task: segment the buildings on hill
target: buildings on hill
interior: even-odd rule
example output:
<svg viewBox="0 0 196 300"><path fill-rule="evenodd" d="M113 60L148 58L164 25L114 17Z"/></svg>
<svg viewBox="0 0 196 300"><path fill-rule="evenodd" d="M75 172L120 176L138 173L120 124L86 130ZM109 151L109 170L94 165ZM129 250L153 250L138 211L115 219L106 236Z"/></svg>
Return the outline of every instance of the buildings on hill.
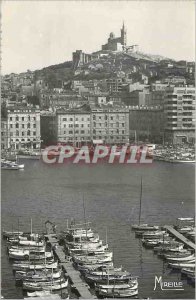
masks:
<svg viewBox="0 0 196 300"><path fill-rule="evenodd" d="M165 142L176 144L186 142L194 143L195 101L195 87L190 86L194 80L195 72L195 63L183 61L177 62L167 59L158 59L154 56L138 52L137 45L127 46L127 31L123 23L120 36L116 37L111 33L106 44L98 51L87 55L81 50L76 50L73 54L73 71L70 63L68 71L58 66L52 66L40 73L28 71L25 73L2 76L2 102L7 111L7 116L2 117L2 149L9 149L39 148L41 139L45 145L57 142L72 143L78 145L85 143L90 143L94 140L100 140L108 144L123 144L134 140L136 135L138 140L160 143ZM36 108L39 104L40 110Z"/></svg>

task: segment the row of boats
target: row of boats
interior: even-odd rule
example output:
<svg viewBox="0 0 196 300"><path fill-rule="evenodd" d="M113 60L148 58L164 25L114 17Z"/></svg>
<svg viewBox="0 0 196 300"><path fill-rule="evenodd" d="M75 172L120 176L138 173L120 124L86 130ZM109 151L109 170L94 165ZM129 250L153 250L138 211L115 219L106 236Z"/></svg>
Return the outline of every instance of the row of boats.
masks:
<svg viewBox="0 0 196 300"><path fill-rule="evenodd" d="M138 280L136 276L132 276L132 274L120 268L114 266L113 259L113 252L108 249L108 244L99 239L99 235L92 231L92 229L86 224L86 228L83 228L79 225L72 224L64 234L64 247L66 254L73 264L76 269L81 272L81 275L94 291L98 297L107 298L130 298L138 295Z"/></svg>
<svg viewBox="0 0 196 300"><path fill-rule="evenodd" d="M141 238L143 246L148 248L152 248L154 252L160 257L164 259L169 267L175 270L180 270L182 275L186 275L191 283L191 284L195 285L195 254L193 250L187 249L185 248L184 244L178 241L174 238L169 235L165 230L158 226L150 226L146 224L142 224L144 225L139 225L133 226L133 230L135 230L135 236ZM184 219L183 221L187 220L191 222L192 220L192 225L188 225L182 226L179 225L175 227L181 233L186 236L188 236L195 231L194 222L194 218L178 218L180 219Z"/></svg>
<svg viewBox="0 0 196 300"><path fill-rule="evenodd" d="M24 169L24 164L20 164L16 161L12 161L8 160L2 158L1 161L1 169L4 170L19 170Z"/></svg>
<svg viewBox="0 0 196 300"><path fill-rule="evenodd" d="M182 146L171 147L173 146L161 146L163 147L158 146L154 151L154 159L171 163L195 163L195 149L192 147L187 147L180 145Z"/></svg>
<svg viewBox="0 0 196 300"><path fill-rule="evenodd" d="M68 294L67 290L68 284L68 279L65 274L58 262L55 260L53 251L47 244L44 237L38 234L32 233L26 234L22 232L12 232L4 231L3 235L7 240L7 250L8 256L12 263L13 272L15 276L16 285L22 286L23 291L26 291L28 297L33 297L39 296L39 297L51 294L51 292L56 291L61 291L68 299Z"/></svg>

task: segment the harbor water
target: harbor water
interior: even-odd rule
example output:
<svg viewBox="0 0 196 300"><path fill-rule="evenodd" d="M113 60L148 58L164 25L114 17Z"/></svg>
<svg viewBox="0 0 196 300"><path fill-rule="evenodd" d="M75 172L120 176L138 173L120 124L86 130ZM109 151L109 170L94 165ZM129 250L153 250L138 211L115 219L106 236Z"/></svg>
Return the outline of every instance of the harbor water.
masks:
<svg viewBox="0 0 196 300"><path fill-rule="evenodd" d="M139 297L149 297L155 299L194 299L195 289L186 280L182 279L180 273L171 271L157 255L152 250L143 247L140 239L135 238L135 234L131 229L131 224L138 223L141 174L143 178L142 215L142 222L159 225L173 225L177 217L194 217L194 164L172 164L164 162L154 162L148 165L126 165L101 163L96 165L75 165L71 163L49 166L40 161L26 159L21 161L25 163L25 169L17 171L2 170L2 194L1 209L2 221L1 225L4 230L19 230L30 231L30 218L33 222L33 231L37 232L43 230L45 221L49 220L57 224L57 231L66 230L67 220L73 218L79 222L84 219L83 197L85 201L86 217L91 223L91 227L99 233L101 239L106 239L106 229L109 247L114 253L114 266L123 266L126 270L139 277ZM2 295L8 299L18 299L23 298L21 288L15 286L12 268L6 253L6 244L3 239L1 256L2 280ZM154 291L155 276L162 276L164 280L175 282L183 281L183 291L162 291L159 285Z"/></svg>

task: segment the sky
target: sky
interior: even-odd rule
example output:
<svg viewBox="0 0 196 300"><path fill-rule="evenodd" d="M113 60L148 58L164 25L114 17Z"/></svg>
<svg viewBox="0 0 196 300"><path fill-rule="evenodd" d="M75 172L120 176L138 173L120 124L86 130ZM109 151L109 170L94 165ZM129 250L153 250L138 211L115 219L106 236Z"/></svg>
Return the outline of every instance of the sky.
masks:
<svg viewBox="0 0 196 300"><path fill-rule="evenodd" d="M2 74L17 73L26 71L28 69L32 70L40 69L47 66L64 62L72 59L72 52L79 48L89 54L90 53L101 49L101 45L106 43L110 32L114 32L115 36L120 36L120 29L124 20L127 30L127 45L138 44L141 51L146 53L157 54L177 60L186 60L191 61L195 60L195 2L190 0L184 1L177 0L177 1L166 0L158 1L139 0L133 1L107 1L103 0L95 1L90 1L36 0L14 0L3 0L1 5L2 23L1 60L2 70Z"/></svg>

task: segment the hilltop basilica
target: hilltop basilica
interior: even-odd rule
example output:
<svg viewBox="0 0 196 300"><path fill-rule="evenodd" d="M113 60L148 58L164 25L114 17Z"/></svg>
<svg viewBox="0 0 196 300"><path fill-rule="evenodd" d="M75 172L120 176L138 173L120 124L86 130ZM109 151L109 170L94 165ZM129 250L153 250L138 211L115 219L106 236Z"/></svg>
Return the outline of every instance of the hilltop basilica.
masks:
<svg viewBox="0 0 196 300"><path fill-rule="evenodd" d="M90 62L90 61L98 58L110 51L119 52L137 52L138 50L138 45L135 45L127 46L127 31L123 21L123 25L121 29L121 33L120 37L115 37L114 33L112 31L109 36L108 41L106 44L102 45L102 50L100 50L91 54L87 54L85 53L81 50L76 50L76 51L72 53L73 69L75 69L81 66L86 63Z"/></svg>
<svg viewBox="0 0 196 300"><path fill-rule="evenodd" d="M122 51L126 49L127 40L127 36L126 29L123 21L123 25L121 31L121 36L116 38L113 32L111 32L108 39L108 43L104 45L102 45L102 50L118 51Z"/></svg>

